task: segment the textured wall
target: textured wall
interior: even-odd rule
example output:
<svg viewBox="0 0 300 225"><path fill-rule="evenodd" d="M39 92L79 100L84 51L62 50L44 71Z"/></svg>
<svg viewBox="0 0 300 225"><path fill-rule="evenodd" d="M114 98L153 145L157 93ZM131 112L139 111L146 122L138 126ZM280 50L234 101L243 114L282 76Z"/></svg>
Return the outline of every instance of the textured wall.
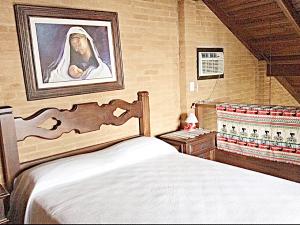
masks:
<svg viewBox="0 0 300 225"><path fill-rule="evenodd" d="M195 102L208 99L211 101L237 103L253 103L287 105L298 105L295 100L279 83L275 78L270 79L266 74L266 69L265 62L258 61L248 50L231 32L213 13L202 1L184 0L179 0L180 4L179 23L181 26L179 30L180 48L180 66L181 88L181 113L191 111L190 106ZM225 66L224 79L207 80L197 81L196 74L197 74L196 47L220 47L224 48ZM216 119L215 110L205 110L204 128L215 129ZM189 91L188 86L191 81L197 82L198 87L198 91L194 92Z"/></svg>
<svg viewBox="0 0 300 225"><path fill-rule="evenodd" d="M256 99L258 103L263 104L279 105L292 106L300 106L300 105L290 94L277 80L276 78L272 77L268 77L266 74L267 69L266 62L260 60L256 83L256 87L257 93L256 92L257 99Z"/></svg>
<svg viewBox="0 0 300 225"><path fill-rule="evenodd" d="M181 110L189 111L192 103L201 100L209 99L213 101L242 102L255 102L255 79L258 67L258 61L208 8L202 1L185 0L181 2L184 8L179 20L179 24L184 24L185 28L181 28L180 38L185 47L181 57L181 63L186 69L179 74L186 83L180 85L186 89L181 91L181 95L185 95L187 102L181 102ZM220 47L224 48L225 66L224 79L214 80L207 80L197 81L196 74L197 74L196 47ZM204 127L215 128L215 111L207 111L204 123ZM198 86L198 91L189 93L188 86L189 81L197 82Z"/></svg>
<svg viewBox="0 0 300 225"><path fill-rule="evenodd" d="M27 116L42 107L49 107L70 108L73 103L96 101L100 104L105 103L114 98L120 98L130 101L136 100L136 92L140 90L147 90L150 94L151 126L153 135L175 129L178 125L178 117L180 113L179 76L178 67L179 57L177 0L155 0L151 1L137 0L54 0L51 1L41 0L20 1L1 0L0 5L1 12L0 17L0 60L1 64L0 77L0 105L9 105L13 107L15 115ZM122 49L125 85L125 90L114 91L35 101L26 101L25 90L13 9L13 3L64 7L68 7L118 12L121 44ZM32 138L19 144L21 160L25 161L42 156L100 142L138 133L138 126L133 119L123 127L117 127L103 126L101 131L90 134L76 135L72 133L63 135L63 139L52 141L42 141L37 144L36 139Z"/></svg>

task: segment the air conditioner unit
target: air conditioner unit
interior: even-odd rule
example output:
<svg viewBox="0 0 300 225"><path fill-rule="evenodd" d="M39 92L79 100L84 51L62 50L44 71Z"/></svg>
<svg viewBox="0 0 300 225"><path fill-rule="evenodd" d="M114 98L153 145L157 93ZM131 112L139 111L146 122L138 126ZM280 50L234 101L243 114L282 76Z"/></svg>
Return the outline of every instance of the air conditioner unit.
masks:
<svg viewBox="0 0 300 225"><path fill-rule="evenodd" d="M223 78L224 76L224 52L223 48L197 48L197 72L198 70L197 78L198 80L207 79Z"/></svg>

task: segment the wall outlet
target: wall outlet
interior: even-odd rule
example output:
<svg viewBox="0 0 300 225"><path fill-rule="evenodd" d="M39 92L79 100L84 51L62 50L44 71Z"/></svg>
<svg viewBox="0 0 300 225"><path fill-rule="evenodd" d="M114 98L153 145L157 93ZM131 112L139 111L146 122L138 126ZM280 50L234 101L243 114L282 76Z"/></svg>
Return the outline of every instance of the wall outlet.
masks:
<svg viewBox="0 0 300 225"><path fill-rule="evenodd" d="M198 92L198 83L194 81L190 81L189 84L189 91L192 92Z"/></svg>
<svg viewBox="0 0 300 225"><path fill-rule="evenodd" d="M194 83L193 81L189 83L189 91L191 92L195 92L195 81Z"/></svg>

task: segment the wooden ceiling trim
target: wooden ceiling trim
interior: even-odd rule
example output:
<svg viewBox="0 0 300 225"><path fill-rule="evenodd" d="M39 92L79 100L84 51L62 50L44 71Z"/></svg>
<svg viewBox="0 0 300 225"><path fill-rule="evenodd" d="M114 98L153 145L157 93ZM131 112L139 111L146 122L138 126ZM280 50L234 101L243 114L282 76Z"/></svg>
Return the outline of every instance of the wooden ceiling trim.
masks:
<svg viewBox="0 0 300 225"><path fill-rule="evenodd" d="M300 64L274 64L270 63L272 64L268 64L267 69L267 75L270 76L300 76Z"/></svg>
<svg viewBox="0 0 300 225"><path fill-rule="evenodd" d="M300 18L297 12L290 1L291 0L276 0L276 1L278 5L282 10L293 26L296 32L300 35Z"/></svg>
<svg viewBox="0 0 300 225"><path fill-rule="evenodd" d="M252 31L257 32L264 31L266 34L266 32L270 34L270 30L274 32L283 30L284 29L289 29L293 31L294 32L293 28L292 27L289 22L283 21L282 21L275 24L272 23L271 25L269 24L260 24L260 27L259 25L254 27L247 27L248 32L251 33Z"/></svg>
<svg viewBox="0 0 300 225"><path fill-rule="evenodd" d="M251 18L255 16L255 17L266 16L266 15L268 16L275 13L280 13L281 11L281 10L276 3L272 3L274 4L267 4L259 6L249 8L242 10L236 11L238 12L229 13L226 11L228 15L243 18Z"/></svg>
<svg viewBox="0 0 300 225"><path fill-rule="evenodd" d="M272 59L272 64L300 64L300 55L290 55L288 56L274 56L270 59Z"/></svg>
<svg viewBox="0 0 300 225"><path fill-rule="evenodd" d="M258 38L248 39L248 41L254 44L257 43L264 43L268 42L268 43L270 42L275 43L285 41L293 40L297 38L299 38L300 37L296 34L285 34L287 35L274 36L270 37L266 37Z"/></svg>
<svg viewBox="0 0 300 225"><path fill-rule="evenodd" d="M271 48L272 50L281 49L287 48L288 45L289 49L291 47L299 47L300 45L299 46L300 41L300 37L298 38L290 39L286 39L271 41L273 40L267 40L260 42L252 42L253 46L254 46L257 48L263 48L267 47L269 49Z"/></svg>
<svg viewBox="0 0 300 225"><path fill-rule="evenodd" d="M251 44L246 42L247 38L251 37L251 36L248 32L244 30L239 28L236 24L234 18L233 18L229 16L224 12L222 8L219 7L217 2L213 0L203 0L203 1L214 14L224 23L227 27L246 47L257 59L261 60L267 58L260 51L254 48Z"/></svg>
<svg viewBox="0 0 300 225"><path fill-rule="evenodd" d="M300 64L300 60L291 60L277 61L272 59L272 65L276 65L289 64ZM278 57L277 55L276 57ZM296 77L298 77L297 75Z"/></svg>
<svg viewBox="0 0 300 225"><path fill-rule="evenodd" d="M248 23L243 25L245 29L261 27L269 28L270 26L270 21L272 21L271 24L274 25L282 25L289 24L289 21L285 18L287 17L277 17L271 20L270 19L266 20L260 20L256 22L252 23Z"/></svg>
<svg viewBox="0 0 300 225"><path fill-rule="evenodd" d="M256 1L245 4L240 4L233 7L231 7L225 10L228 12L231 13L238 12L238 11L250 8L259 6L272 3L274 1L272 0L259 0L261 1Z"/></svg>
<svg viewBox="0 0 300 225"><path fill-rule="evenodd" d="M275 77L284 88L298 101L299 104L300 102L300 93L295 90L295 89L290 83L287 79L286 77L282 76L277 76L279 77Z"/></svg>
<svg viewBox="0 0 300 225"><path fill-rule="evenodd" d="M278 19L287 19L285 15L281 12L280 13L276 13L259 17L245 18L239 18L237 22L236 20L236 24L243 26L245 26L249 24L256 23L263 23L272 21Z"/></svg>
<svg viewBox="0 0 300 225"><path fill-rule="evenodd" d="M227 9L231 8L242 5L249 4L251 3L261 1L259 0L221 0L223 1L218 1L218 5L225 10L229 10Z"/></svg>
<svg viewBox="0 0 300 225"><path fill-rule="evenodd" d="M272 3L274 1L272 0L258 0L260 1L256 1L245 4L241 4L228 8L226 11L230 13L237 12L241 10L242 10L255 7L263 5Z"/></svg>
<svg viewBox="0 0 300 225"><path fill-rule="evenodd" d="M255 11L243 14L239 14L231 15L229 16L234 16L236 20L240 20L243 21L248 19L259 18L266 17L264 18L269 18L274 15L277 15L281 13L281 10L279 8L275 8L273 9L257 10Z"/></svg>
<svg viewBox="0 0 300 225"><path fill-rule="evenodd" d="M272 54L270 55L275 56L282 56L286 55L284 56L295 55L299 55L300 49L299 43L297 46L285 46L285 48L281 47L283 48L277 48L275 52L275 50L272 50ZM267 51L265 55L268 55L268 53Z"/></svg>
<svg viewBox="0 0 300 225"><path fill-rule="evenodd" d="M251 36L257 38L267 38L271 36L276 36L291 35L295 34L294 28L291 26L280 29L277 30L273 29L272 30L271 32L266 30L262 31L253 31L251 32Z"/></svg>

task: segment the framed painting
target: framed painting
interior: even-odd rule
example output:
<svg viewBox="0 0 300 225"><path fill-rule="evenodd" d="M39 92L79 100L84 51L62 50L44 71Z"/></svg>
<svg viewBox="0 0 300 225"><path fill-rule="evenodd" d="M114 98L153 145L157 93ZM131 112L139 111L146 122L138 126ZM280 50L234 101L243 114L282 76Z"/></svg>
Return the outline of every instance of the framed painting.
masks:
<svg viewBox="0 0 300 225"><path fill-rule="evenodd" d="M115 90L124 88L123 73L121 54L121 47L119 35L118 16L116 12L110 12L76 9L37 6L16 4L14 6L22 63L25 86L28 100L33 100L74 95Z"/></svg>

